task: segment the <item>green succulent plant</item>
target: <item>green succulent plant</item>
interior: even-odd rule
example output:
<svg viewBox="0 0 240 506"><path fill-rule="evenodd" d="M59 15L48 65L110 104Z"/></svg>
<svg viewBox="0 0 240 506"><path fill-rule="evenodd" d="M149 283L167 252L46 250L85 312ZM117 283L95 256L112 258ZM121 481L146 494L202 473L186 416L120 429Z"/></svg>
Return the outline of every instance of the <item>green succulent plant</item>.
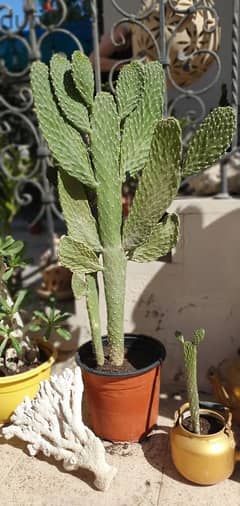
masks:
<svg viewBox="0 0 240 506"><path fill-rule="evenodd" d="M10 231L12 223L20 208L20 206L16 199L15 193L17 176L20 176L27 172L27 171L30 166L30 160L28 154L24 153L20 148L16 148L16 146L7 146L11 142L6 135L0 134L0 149L1 153L0 172L0 231L1 235L7 235ZM10 177L5 174L2 169L3 164Z"/></svg>
<svg viewBox="0 0 240 506"><path fill-rule="evenodd" d="M163 118L165 87L164 70L159 62L152 62L144 65L138 62L133 62L122 69L117 82L115 97L105 91L94 95L94 76L92 67L87 57L77 51L72 54L72 61L61 55L53 55L49 69L44 63L36 62L32 65L31 79L36 111L42 132L53 155L61 167L58 176L60 199L69 234L61 239L59 256L61 263L73 272L72 285L76 297L86 296L94 349L98 365L103 365L104 359L99 311L98 288L98 272L102 272L104 282L108 323L108 336L111 362L117 366L122 364L124 355L124 309L126 266L128 260L139 262L153 261L166 254L175 246L179 235L179 220L176 214L167 214L167 209L177 194L182 177L206 168L219 158L230 145L235 127L235 114L231 108L218 108L209 115L190 142L187 153L183 157L181 129L176 118ZM122 217L122 185L127 176L139 176L139 183L128 218L123 224ZM96 201L96 213L92 209L92 195Z"/></svg>
<svg viewBox="0 0 240 506"><path fill-rule="evenodd" d="M23 306L28 290L19 288L13 296L11 292L12 285L11 280L14 274L15 269L26 265L22 257L24 250L24 242L16 240L11 236L0 237L0 376L10 370L7 361L6 354L10 349L15 350L17 357L14 366L16 373L21 372L21 368L23 364L29 361L26 354L27 353L29 358L29 351L35 351L32 355L32 360L36 359L36 353L40 353L34 339L29 338L29 330L43 334L43 339L47 340L51 337L52 331L56 331L59 336L66 340L71 340L71 335L67 329L62 328L62 324L69 318L70 313L63 313L55 307L55 300L50 299L47 307L41 311L34 311L30 323L25 323L22 318L22 312Z"/></svg>
<svg viewBox="0 0 240 506"><path fill-rule="evenodd" d="M199 398L197 380L197 346L201 343L205 336L205 330L200 328L195 331L192 341L185 341L184 337L182 333L178 331L176 331L175 335L179 342L183 344L184 359L185 377L186 377L187 393L191 417L192 429L194 433L200 434L200 419L199 402Z"/></svg>

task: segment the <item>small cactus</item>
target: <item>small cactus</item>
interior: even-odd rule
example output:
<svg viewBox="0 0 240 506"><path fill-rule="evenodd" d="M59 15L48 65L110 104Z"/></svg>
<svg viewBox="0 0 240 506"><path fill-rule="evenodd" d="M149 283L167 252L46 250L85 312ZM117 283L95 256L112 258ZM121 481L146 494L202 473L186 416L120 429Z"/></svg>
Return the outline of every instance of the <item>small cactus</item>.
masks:
<svg viewBox="0 0 240 506"><path fill-rule="evenodd" d="M187 388L187 393L190 410L192 425L192 429L194 433L200 434L200 426L199 403L199 399L197 381L197 348L205 336L205 330L200 328L195 331L192 341L185 341L184 337L180 331L176 331L175 335L179 342L183 344L184 356L184 363L186 380Z"/></svg>
<svg viewBox="0 0 240 506"><path fill-rule="evenodd" d="M166 254L175 246L179 235L179 220L177 214L167 214L167 209L177 194L182 176L207 167L221 156L230 145L235 127L235 115L231 108L218 109L213 112L190 142L189 153L183 159L181 129L176 118L163 118L165 87L164 70L159 62L152 62L145 65L139 62L134 62L122 68L117 83L115 96L102 91L94 96L94 77L91 64L87 57L75 51L70 62L63 55L54 55L48 68L44 63L36 62L32 65L31 79L36 111L42 132L53 155L59 163L59 195L68 230L68 236L62 238L60 246L60 262L73 271L73 289L76 297L86 296L90 323L97 363L102 366L104 362L98 299L98 271L103 273L107 310L110 359L114 365L121 365L124 357L124 309L126 266L128 260L139 262L153 261ZM126 221L122 222L122 185L128 175L132 177L138 176L139 182L131 210ZM94 195L97 211L93 216L91 200Z"/></svg>

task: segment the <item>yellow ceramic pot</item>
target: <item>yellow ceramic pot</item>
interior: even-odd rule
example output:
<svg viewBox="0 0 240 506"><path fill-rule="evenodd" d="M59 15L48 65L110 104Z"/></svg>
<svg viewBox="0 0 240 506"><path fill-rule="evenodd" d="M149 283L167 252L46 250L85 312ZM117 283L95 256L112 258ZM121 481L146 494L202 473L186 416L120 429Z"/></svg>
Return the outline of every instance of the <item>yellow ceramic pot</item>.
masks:
<svg viewBox="0 0 240 506"><path fill-rule="evenodd" d="M41 381L49 379L51 371L51 368L56 359L56 355L57 353L49 343L41 342L39 345L46 355L47 356L47 360L37 367L26 372L6 377L0 378L0 423L4 423L8 421L11 416L18 405L23 401L26 396L33 398L38 390Z"/></svg>
<svg viewBox="0 0 240 506"><path fill-rule="evenodd" d="M223 414L211 409L200 409L200 414L210 416L219 421L223 428L214 434L208 435L199 435L191 432L184 428L183 424L183 420L190 415L188 404L184 404L175 414L175 425L170 432L170 440L172 459L175 466L179 473L187 479L197 484L205 485L209 485L217 483L231 476L233 472L236 460L239 460L239 455L235 450L235 442L231 426L231 414L228 408L224 409Z"/></svg>

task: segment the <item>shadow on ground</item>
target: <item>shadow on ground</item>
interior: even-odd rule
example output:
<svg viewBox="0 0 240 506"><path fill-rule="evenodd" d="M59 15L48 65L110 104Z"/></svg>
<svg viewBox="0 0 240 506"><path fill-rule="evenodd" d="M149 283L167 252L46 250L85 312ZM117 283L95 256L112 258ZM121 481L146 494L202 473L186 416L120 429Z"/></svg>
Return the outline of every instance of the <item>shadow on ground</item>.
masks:
<svg viewBox="0 0 240 506"><path fill-rule="evenodd" d="M93 473L85 469L80 468L75 471L67 471L63 468L62 461L57 461L52 457L45 457L43 453L40 451L36 457L39 461L46 462L50 465L55 467L57 470L63 474L70 474L75 477L85 482L90 487L94 490L98 490L94 485L94 478ZM10 440L5 440L3 436L0 433L0 445L10 445L24 452L25 455L30 459L35 458L29 455L27 448L27 443L15 437Z"/></svg>
<svg viewBox="0 0 240 506"><path fill-rule="evenodd" d="M170 453L169 440L169 426L159 426L158 429L160 432L152 435L144 440L141 445L145 457L151 466L158 470L159 472L169 476L169 477L178 482L184 483L192 486L192 484L183 478L176 470L172 462Z"/></svg>
<svg viewBox="0 0 240 506"><path fill-rule="evenodd" d="M193 487L199 487L199 485L191 482L185 479L178 472L175 468L171 458L170 446L169 441L169 433L170 427L166 426L159 426L158 429L159 432L152 435L144 440L141 444L144 455L149 464L160 472L169 477L175 481ZM240 483L240 463L237 463L233 474L229 479Z"/></svg>

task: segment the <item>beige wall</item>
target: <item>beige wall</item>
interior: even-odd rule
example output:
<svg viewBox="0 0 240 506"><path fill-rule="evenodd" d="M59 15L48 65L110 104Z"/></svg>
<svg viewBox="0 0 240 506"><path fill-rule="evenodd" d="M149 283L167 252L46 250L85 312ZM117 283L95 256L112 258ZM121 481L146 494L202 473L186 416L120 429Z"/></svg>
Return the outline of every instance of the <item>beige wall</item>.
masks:
<svg viewBox="0 0 240 506"><path fill-rule="evenodd" d="M240 199L219 200L210 198L197 199L189 198L180 198L173 203L171 210L177 210L181 216L181 239L173 256L172 263L154 262L147 264L138 264L130 262L128 266L125 320L125 331L144 333L159 338L167 347L167 358L163 371L163 385L171 385L176 391L183 381L182 370L182 350L174 335L176 329L182 330L186 337L191 337L193 330L198 327L205 327L206 337L199 350L199 383L201 388L207 390L209 386L206 374L210 365L216 364L230 354L234 354L240 345ZM88 323L84 301L77 301L77 316L81 329L81 340L89 338ZM106 319L104 315L103 320L103 333L106 332ZM103 303L101 309L102 315L106 314Z"/></svg>

